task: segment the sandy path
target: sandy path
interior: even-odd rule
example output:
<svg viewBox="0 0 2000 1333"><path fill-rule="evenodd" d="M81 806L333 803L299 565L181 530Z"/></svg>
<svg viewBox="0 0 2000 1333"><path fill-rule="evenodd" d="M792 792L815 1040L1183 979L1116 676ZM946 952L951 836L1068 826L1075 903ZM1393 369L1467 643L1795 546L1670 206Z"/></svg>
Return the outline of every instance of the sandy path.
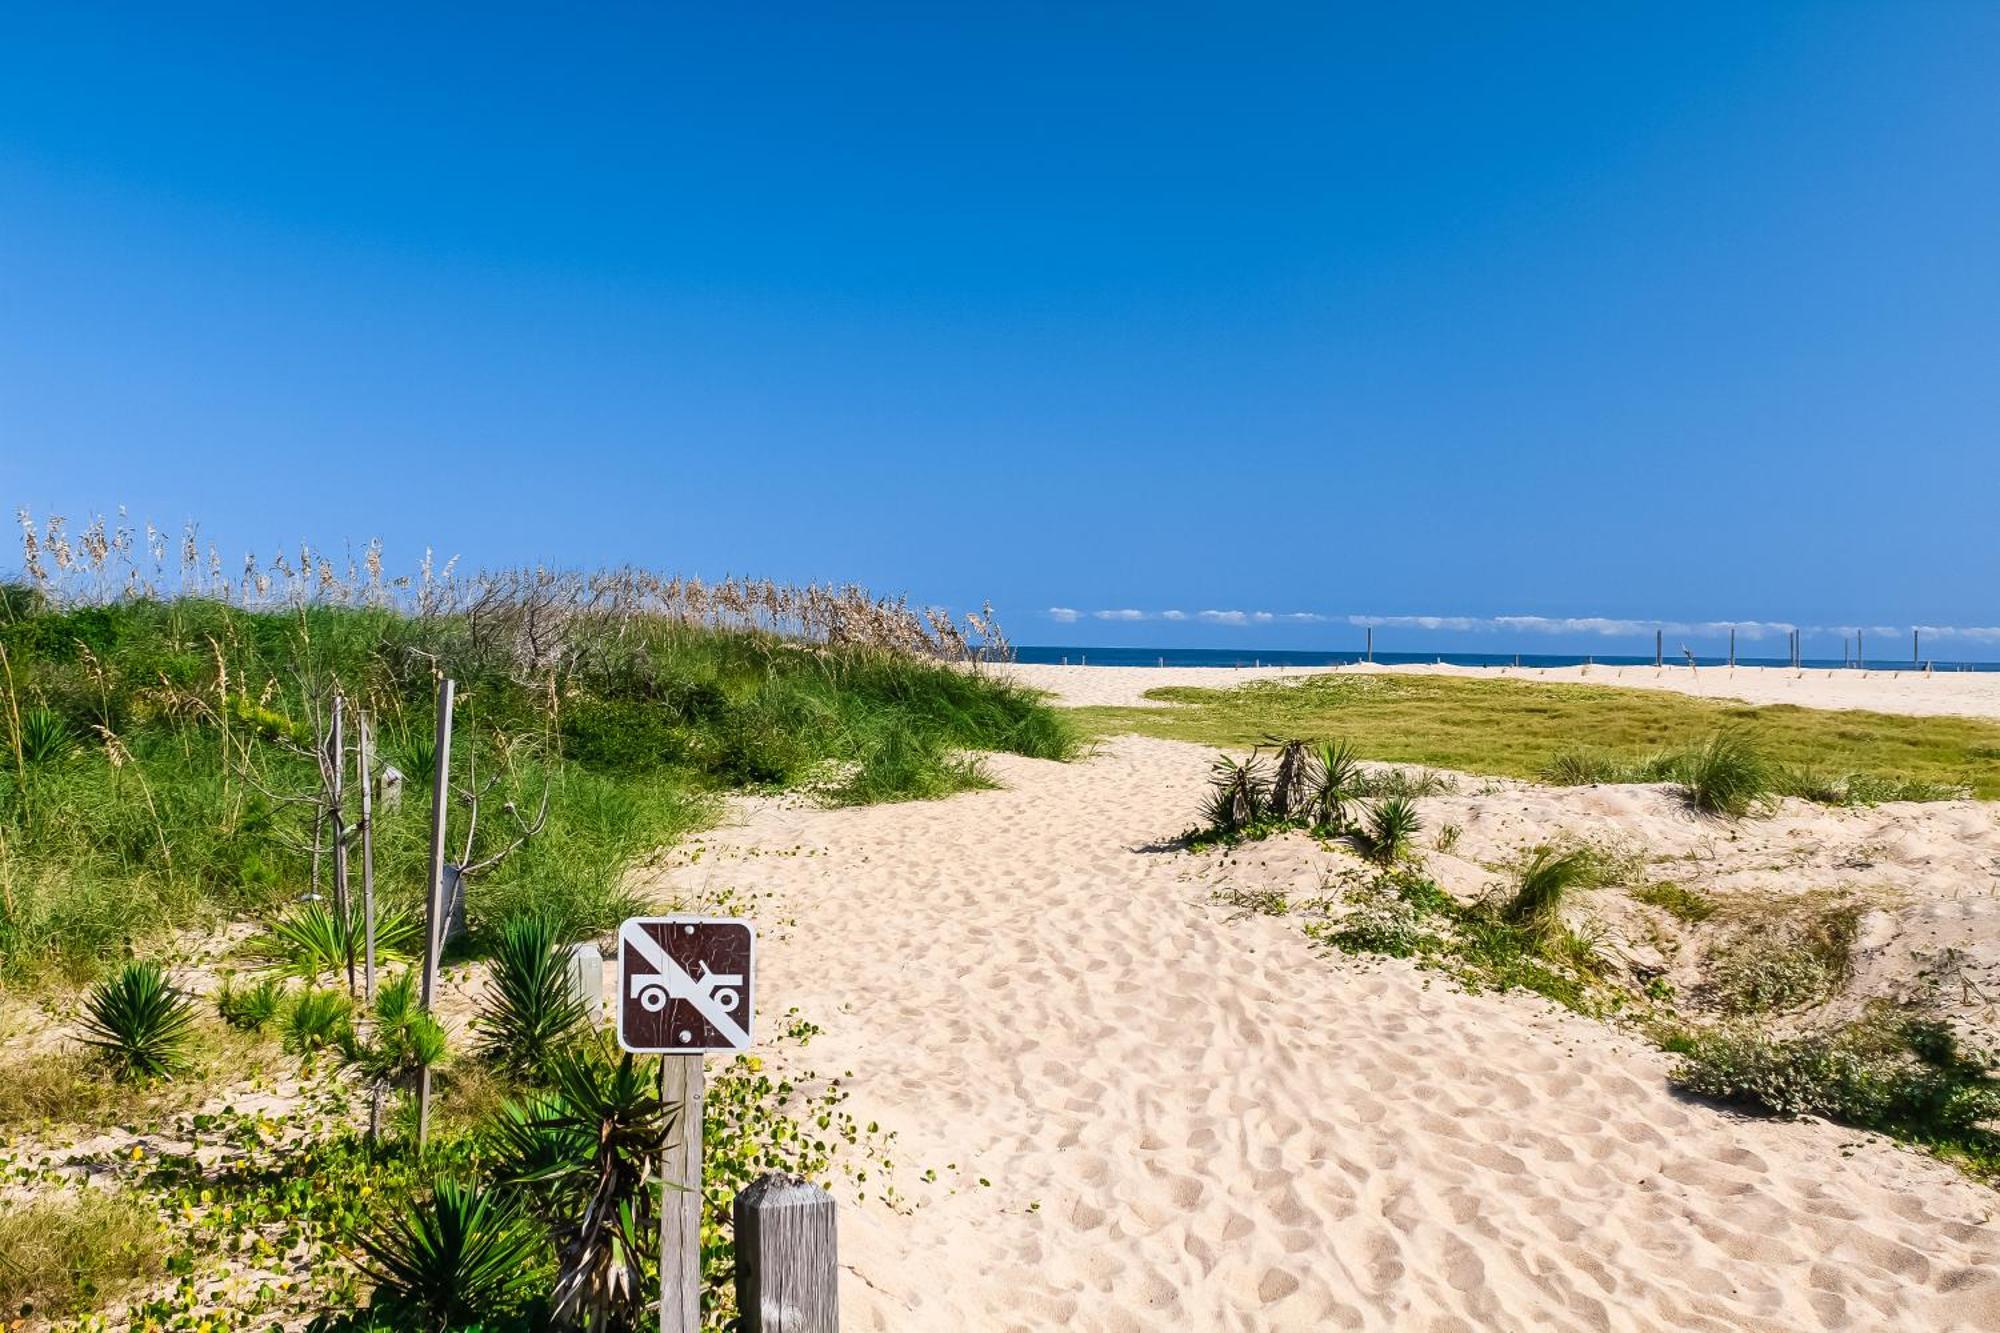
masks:
<svg viewBox="0 0 2000 1333"><path fill-rule="evenodd" d="M813 1068L852 1071L853 1110L901 1133L897 1179L919 1203L908 1215L843 1202L843 1301L849 1329L987 1329L2000 1328L2000 1196L1889 1142L1826 1125L1759 1122L1679 1099L1666 1089L1663 1057L1612 1031L1523 996L1470 996L1401 964L1316 958L1293 922L1231 918L1188 873L1188 858L1138 850L1185 823L1205 773L1206 751L1169 742L1121 737L1085 764L995 759L1006 789L928 803L829 812L758 802L663 874L685 892L733 887L761 894L764 1022L796 1005L827 1030L805 1054Z"/></svg>
<svg viewBox="0 0 2000 1333"><path fill-rule="evenodd" d="M1389 673L1520 679L1550 683L1575 682L1669 691L1705 697L1730 698L1760 704L1785 703L1828 709L1866 709L1901 714L2000 717L2000 672L1940 672L1929 676L1913 671L1808 670L1801 672L1765 667L1712 668L1654 667L1480 668L1439 665L1356 665L1312 668L1114 667L1009 664L985 669L1003 671L1023 683L1052 693L1062 705L1146 705L1144 691L1169 686L1224 688L1260 679L1295 679L1322 673Z"/></svg>

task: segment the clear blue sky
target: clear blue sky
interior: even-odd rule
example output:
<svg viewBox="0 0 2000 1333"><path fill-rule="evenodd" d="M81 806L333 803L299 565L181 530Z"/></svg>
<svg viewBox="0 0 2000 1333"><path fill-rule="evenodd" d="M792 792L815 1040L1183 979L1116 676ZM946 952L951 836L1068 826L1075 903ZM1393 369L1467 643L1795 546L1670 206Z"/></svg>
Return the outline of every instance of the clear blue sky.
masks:
<svg viewBox="0 0 2000 1333"><path fill-rule="evenodd" d="M429 543L477 562L645 563L690 571L856 580L962 606L990 595L1020 641L1347 646L1360 632L1338 621L1220 623L1197 612L1792 620L1811 624L2000 625L2000 4L1789 5L573 6L191 8L10 5L0 20L0 499L36 509L198 520L230 550L381 536L404 567ZM1494 645L1496 632L1436 632L1422 646ZM1101 620L1093 611L1173 611L1186 620Z"/></svg>

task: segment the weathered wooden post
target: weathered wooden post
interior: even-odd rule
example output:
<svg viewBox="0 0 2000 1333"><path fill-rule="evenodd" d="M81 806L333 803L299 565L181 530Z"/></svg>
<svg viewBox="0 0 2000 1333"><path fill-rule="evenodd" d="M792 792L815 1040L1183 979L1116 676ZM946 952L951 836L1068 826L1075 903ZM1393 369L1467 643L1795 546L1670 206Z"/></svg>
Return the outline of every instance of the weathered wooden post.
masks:
<svg viewBox="0 0 2000 1333"><path fill-rule="evenodd" d="M662 1333L699 1333L702 1278L700 1267L700 1228L703 1200L703 1134L705 1111L705 1072L702 1054L661 1056L660 1096L663 1103L679 1105L678 1136L664 1151L661 1244L662 1299L660 1309Z"/></svg>
<svg viewBox="0 0 2000 1333"><path fill-rule="evenodd" d="M1365 646L1366 660L1372 664L1373 660L1373 626L1365 628Z"/></svg>
<svg viewBox="0 0 2000 1333"><path fill-rule="evenodd" d="M1655 665L1658 669L1663 666L1663 630L1656 629L1656 643Z"/></svg>
<svg viewBox="0 0 2000 1333"><path fill-rule="evenodd" d="M371 1004L375 995L376 931L372 827L373 811L371 768L372 757L371 730L367 714L357 717L357 779L360 791L360 833L362 864L364 959L364 996Z"/></svg>
<svg viewBox="0 0 2000 1333"><path fill-rule="evenodd" d="M344 696L337 690L333 697L327 756L326 781L332 825L333 853L332 873L334 913L342 945L349 995L357 994L356 953L353 935L354 918L349 887L348 844L349 832L344 813L344 775L345 769Z"/></svg>
<svg viewBox="0 0 2000 1333"><path fill-rule="evenodd" d="M796 1177L771 1173L760 1178L737 1195L733 1205L737 1295L743 1333L836 1333L839 1328L835 1201L827 1191Z"/></svg>
<svg viewBox="0 0 2000 1333"><path fill-rule="evenodd" d="M429 877L426 901L426 950L421 983L421 1002L425 1013L431 1012L438 973L443 934L446 834L449 799L449 766L455 681L446 678L440 682L437 710ZM432 1076L427 1064L419 1075L418 1143L420 1148L427 1138Z"/></svg>

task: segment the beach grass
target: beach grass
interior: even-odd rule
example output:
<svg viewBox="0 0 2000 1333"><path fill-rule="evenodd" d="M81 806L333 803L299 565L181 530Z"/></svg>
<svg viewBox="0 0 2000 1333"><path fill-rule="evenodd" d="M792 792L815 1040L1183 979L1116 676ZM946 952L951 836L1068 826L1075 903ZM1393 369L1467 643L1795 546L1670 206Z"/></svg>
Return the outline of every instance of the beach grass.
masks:
<svg viewBox="0 0 2000 1333"><path fill-rule="evenodd" d="M906 634L860 638L853 624L874 602L837 603L842 637L822 640L650 611L606 616L583 593L551 610L538 584L518 593L502 588L468 611L417 615L383 606L315 605L252 611L197 597L62 607L26 588L9 589L0 623L0 977L15 981L56 970L86 976L165 932L271 915L314 890L312 795L320 785L313 749L335 690L375 721L379 753L407 774L408 799L377 812L374 842L379 894L388 908L416 912L426 869L435 700L440 676L457 679L453 784L487 794L468 863L502 850L539 808L547 817L534 836L472 883L468 895L474 942L519 910L550 911L579 931L607 929L633 908L624 872L636 860L713 820L722 792L802 788L846 804L934 797L991 784L975 755L994 750L1060 760L1077 749L1073 724L1026 689L909 646Z"/></svg>
<svg viewBox="0 0 2000 1333"><path fill-rule="evenodd" d="M1235 748L1257 745L1275 736L1347 741L1363 758L1540 781L1560 756L1585 753L1602 759L1605 774L1639 772L1663 752L1686 750L1721 732L1740 737L1770 764L1781 769L1862 775L1878 781L1842 785L1856 800L1875 792L1893 793L1912 783L1945 788L1965 786L1982 799L2000 798L2000 722L1949 716L1912 716L1779 705L1762 706L1611 686L1386 674L1313 676L1296 682L1256 682L1229 689L1169 687L1147 691L1146 698L1169 707L1090 707L1073 710L1080 725L1096 736L1129 733Z"/></svg>

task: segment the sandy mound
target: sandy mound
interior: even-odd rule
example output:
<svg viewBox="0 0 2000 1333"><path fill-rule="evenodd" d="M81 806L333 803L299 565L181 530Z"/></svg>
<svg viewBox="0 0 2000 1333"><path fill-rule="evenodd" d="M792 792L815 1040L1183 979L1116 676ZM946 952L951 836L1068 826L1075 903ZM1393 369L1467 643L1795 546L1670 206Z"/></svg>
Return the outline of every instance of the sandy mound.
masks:
<svg viewBox="0 0 2000 1333"><path fill-rule="evenodd" d="M826 1029L808 1053L815 1068L852 1071L853 1110L901 1132L897 1179L918 1204L908 1215L843 1200L843 1305L851 1329L1790 1328L2000 1328L2000 1195L1891 1142L1831 1126L1757 1121L1678 1098L1665 1086L1665 1058L1620 1034L1523 996L1467 995L1408 966L1316 957L1295 924L1219 907L1200 861L1144 848L1187 824L1207 769L1205 750L1126 737L1075 766L994 759L1006 789L922 804L824 812L764 802L673 858L662 885L707 898L728 887L760 894L765 1024L795 1004ZM1540 818L1496 791L1490 823L1461 810L1466 853L1507 842ZM1678 820L1654 794L1628 788L1587 799L1634 803L1633 818Z"/></svg>

